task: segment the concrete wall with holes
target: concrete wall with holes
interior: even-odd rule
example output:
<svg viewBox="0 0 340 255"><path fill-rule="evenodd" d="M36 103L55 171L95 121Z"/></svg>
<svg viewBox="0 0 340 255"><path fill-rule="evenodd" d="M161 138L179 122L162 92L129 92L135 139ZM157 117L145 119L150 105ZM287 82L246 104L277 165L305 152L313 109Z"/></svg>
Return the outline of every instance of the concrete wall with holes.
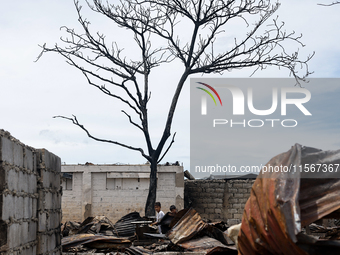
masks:
<svg viewBox="0 0 340 255"><path fill-rule="evenodd" d="M61 197L60 174L60 158L44 149L35 149L25 145L5 131L0 129L0 255L11 254L31 255L34 254L44 255L55 254L61 254L61 233L60 229L61 219Z"/></svg>
<svg viewBox="0 0 340 255"><path fill-rule="evenodd" d="M82 221L90 216L104 215L114 222L128 213L138 211L143 217L146 199L148 194L150 167L149 165L62 165L63 178L62 182L63 188L62 206L63 216L62 221ZM172 165L170 166L158 166L158 174L157 201L161 202L163 211L167 212L172 204L176 205L180 209L184 209L184 182L183 167Z"/></svg>

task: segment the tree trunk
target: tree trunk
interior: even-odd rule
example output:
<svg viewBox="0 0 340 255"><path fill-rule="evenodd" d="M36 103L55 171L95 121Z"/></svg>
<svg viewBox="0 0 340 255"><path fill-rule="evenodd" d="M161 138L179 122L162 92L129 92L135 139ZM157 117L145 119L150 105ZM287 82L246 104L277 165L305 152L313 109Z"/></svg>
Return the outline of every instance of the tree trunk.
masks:
<svg viewBox="0 0 340 255"><path fill-rule="evenodd" d="M145 216L155 216L155 212L154 205L156 201L157 185L157 161L152 161L150 167L151 172L150 173L150 180L149 191L145 207Z"/></svg>

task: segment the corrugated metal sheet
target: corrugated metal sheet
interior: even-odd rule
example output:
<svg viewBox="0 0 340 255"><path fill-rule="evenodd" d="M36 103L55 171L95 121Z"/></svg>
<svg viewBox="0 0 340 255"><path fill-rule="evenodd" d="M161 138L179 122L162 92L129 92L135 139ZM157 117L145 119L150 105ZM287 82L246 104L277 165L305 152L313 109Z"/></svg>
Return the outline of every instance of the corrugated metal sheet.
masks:
<svg viewBox="0 0 340 255"><path fill-rule="evenodd" d="M135 231L135 224L132 224L132 222L137 221L143 220L145 219L141 218L139 213L137 212L133 212L124 216L114 224L114 233L121 237L125 237L134 235Z"/></svg>
<svg viewBox="0 0 340 255"><path fill-rule="evenodd" d="M301 227L325 216L340 208L340 169L336 172L316 172L306 171L311 169L311 164L325 164L328 166L340 163L340 151L323 151L306 147L296 144L288 152L280 154L269 161L266 165L267 169L286 166L291 170L287 172L279 171L261 172L253 185L250 197L246 204L243 215L241 228L238 238L238 242L239 254L249 255L256 254L308 254L297 245L297 234L301 231Z"/></svg>
<svg viewBox="0 0 340 255"><path fill-rule="evenodd" d="M168 231L167 236L174 244L178 244L190 239L195 235L206 227L206 223L202 220L199 214L192 208L190 208L178 222Z"/></svg>
<svg viewBox="0 0 340 255"><path fill-rule="evenodd" d="M63 250L66 250L72 247L74 247L80 245L86 245L90 247L97 248L111 248L118 249L125 248L131 246L131 241L126 239L108 236L97 235L89 234L76 234L78 235L73 235L68 237L64 237L62 240L62 244Z"/></svg>
<svg viewBox="0 0 340 255"><path fill-rule="evenodd" d="M135 247L131 246L131 247L126 249L125 252L126 253L133 255L141 255L152 254L153 252L149 250L145 249L144 248L139 246L137 247Z"/></svg>

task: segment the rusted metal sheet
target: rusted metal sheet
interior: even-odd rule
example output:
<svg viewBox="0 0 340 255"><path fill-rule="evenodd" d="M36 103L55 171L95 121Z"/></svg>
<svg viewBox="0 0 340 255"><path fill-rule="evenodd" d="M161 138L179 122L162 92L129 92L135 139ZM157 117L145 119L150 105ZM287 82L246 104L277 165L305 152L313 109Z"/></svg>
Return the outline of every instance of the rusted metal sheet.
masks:
<svg viewBox="0 0 340 255"><path fill-rule="evenodd" d="M112 249L120 249L128 247L132 246L131 245L131 241L126 239L108 236L99 235L87 234L76 234L78 235L73 235L68 237L64 237L62 240L62 244L63 250L66 250L72 247L74 247L80 245L85 245L92 248L96 248L101 249L105 248Z"/></svg>
<svg viewBox="0 0 340 255"><path fill-rule="evenodd" d="M180 219L168 232L166 236L175 244L178 244L190 239L205 228L206 227L206 223L202 220L199 214L192 208L190 208Z"/></svg>
<svg viewBox="0 0 340 255"><path fill-rule="evenodd" d="M237 251L235 246L227 246L223 244L219 241L213 238L206 236L190 240L177 245L183 248L187 251L197 252L201 252L203 251L207 253L205 254L213 254L216 252L222 252L225 254L237 254Z"/></svg>
<svg viewBox="0 0 340 255"><path fill-rule="evenodd" d="M306 147L297 144L287 152L272 158L262 170L252 187L251 194L245 206L242 221L241 229L238 236L238 244L239 254L249 255L256 254L309 254L297 245L298 240L297 235L301 230L302 227L335 211L340 208L340 181L339 177L340 169L336 172L322 172L318 173L309 171L312 164L325 164L326 167L332 165L340 163L340 151L323 151ZM274 169L280 169L291 169L287 172L281 170L277 171L265 171L263 170Z"/></svg>

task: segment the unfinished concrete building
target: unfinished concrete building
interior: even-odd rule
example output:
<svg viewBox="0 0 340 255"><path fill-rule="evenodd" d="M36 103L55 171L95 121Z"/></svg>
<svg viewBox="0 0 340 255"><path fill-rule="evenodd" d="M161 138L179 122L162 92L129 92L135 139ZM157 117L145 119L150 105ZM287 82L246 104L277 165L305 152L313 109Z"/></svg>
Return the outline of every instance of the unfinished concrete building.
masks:
<svg viewBox="0 0 340 255"><path fill-rule="evenodd" d="M83 165L62 165L61 170L63 174L63 179L62 184L63 188L62 207L63 217L62 221L82 221L90 216L104 215L114 222L128 213L136 211L143 215L149 186L150 165L100 165L87 164ZM161 202L162 208L165 212L169 210L170 205L174 204L179 209L184 209L184 181L183 166L173 165L167 166L159 165L157 176L158 180L157 195L157 201Z"/></svg>

